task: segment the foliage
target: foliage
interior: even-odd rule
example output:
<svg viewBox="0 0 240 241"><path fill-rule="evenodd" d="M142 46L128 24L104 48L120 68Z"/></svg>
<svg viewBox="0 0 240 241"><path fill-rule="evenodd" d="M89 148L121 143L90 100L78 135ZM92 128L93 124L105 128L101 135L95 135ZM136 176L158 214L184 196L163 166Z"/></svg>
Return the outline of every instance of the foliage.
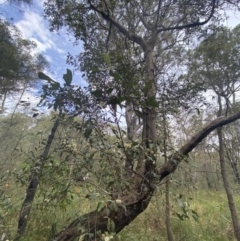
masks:
<svg viewBox="0 0 240 241"><path fill-rule="evenodd" d="M232 30L228 29L225 27L220 27L216 29L210 34L204 38L200 45L197 47L192 56L192 60L190 64L190 73L192 73L191 79L196 78L200 81L205 84L206 88L210 87L215 92L220 94L229 98L234 92L238 90L238 85L240 74L238 66L239 46L239 30L240 26L239 25Z"/></svg>
<svg viewBox="0 0 240 241"><path fill-rule="evenodd" d="M4 110L4 104L6 97L10 94L14 93L19 92L23 89L25 89L31 85L36 81L36 75L38 71L42 70L48 66L46 59L40 54L34 54L34 49L36 48L36 44L29 40L23 39L19 30L13 25L12 25L2 20L0 22L0 80L1 78L0 94L2 101L2 113Z"/></svg>
<svg viewBox="0 0 240 241"><path fill-rule="evenodd" d="M100 239L115 235L123 229L148 207L164 178L174 172L181 161L186 159L190 152L213 130L240 118L240 112L214 120L202 128L193 127L193 138L186 134L186 142L179 149L177 140L171 139L172 133L167 129L172 121L168 121L181 107L194 109L201 92L207 88L199 74L194 82L191 73L189 78L179 73L186 68L184 58L188 55L185 45L191 37L195 37L210 27L214 28L213 22L220 20L220 11L227 6L237 5L238 1L160 1L145 2L133 1L58 1L48 0L45 4L45 13L51 23L51 30L56 30L65 25L77 40L83 42L85 52L77 56L68 56L68 62L77 66L81 60L80 69L86 73L83 74L90 86L84 89L72 84L72 72L68 69L63 76L64 84L62 85L42 72L37 76L44 81L40 106L51 108L58 114L52 118L53 124L48 133L41 130L35 135L38 144L32 145L31 157L20 161L19 165L13 176L13 183L20 181L19 185L27 186L25 199L20 212L16 240L29 236L34 229L34 215L29 215L31 211L37 214L43 210L50 209L50 214L59 211L71 209L70 204L75 208L59 224L52 220L43 227L45 237L49 236L49 240L71 240L78 238L85 240ZM172 202L178 206L169 212L184 222L192 218L198 221L198 213L189 205L189 201L177 190L177 195L172 195ZM187 178L187 173L193 171L188 165L176 186L178 190ZM90 208L79 211L75 203L90 203ZM125 112L127 131L122 127L120 108ZM138 132L136 136L129 135L129 130L135 125L131 132ZM75 216L75 220L66 227L65 223ZM207 157L199 151L203 158ZM30 226L26 229L27 221Z"/></svg>

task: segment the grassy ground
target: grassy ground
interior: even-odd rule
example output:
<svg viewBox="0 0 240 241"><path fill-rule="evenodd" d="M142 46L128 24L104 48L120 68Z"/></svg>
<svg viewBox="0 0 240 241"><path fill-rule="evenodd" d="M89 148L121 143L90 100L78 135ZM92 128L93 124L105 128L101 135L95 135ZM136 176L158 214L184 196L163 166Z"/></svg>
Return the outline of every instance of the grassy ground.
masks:
<svg viewBox="0 0 240 241"><path fill-rule="evenodd" d="M210 190L208 191L195 191L187 194L186 200L188 203L189 210L192 209L199 215L199 221L197 222L191 217L182 222L174 213L182 212L174 200L171 204L171 208L173 214L171 219L172 225L172 232L176 241L228 241L235 240L234 237L229 210L225 194L220 192ZM129 241L133 240L144 241L163 241L167 240L166 233L163 202L159 200L159 196L156 196L146 211L120 233L114 240L125 240ZM236 204L240 212L240 198L236 196Z"/></svg>
<svg viewBox="0 0 240 241"><path fill-rule="evenodd" d="M180 196L172 191L171 195L171 212L172 232L176 241L230 241L235 240L234 238L230 215L225 193L221 191L207 190L196 190L192 191L186 190L181 190L184 202L186 205L189 216L184 222L177 217L176 213L183 214L181 207L176 199ZM57 231L62 228L64 224L68 223L75 217L77 217L76 210L79 210L78 215L93 209L96 207L96 202L91 204L84 199L69 204L63 203L61 207L51 207L51 205L35 206L33 210L24 241L37 240L48 240L49 235L51 235L52 224L56 224ZM153 197L152 201L146 211L140 215L128 226L113 239L115 241L166 241L165 215L164 196L160 191ZM11 214L11 223L13 230L16 226L16 221L18 217L18 212L16 208ZM199 221L195 221L191 214L191 210L196 211L199 216ZM240 197L236 195L235 199L240 215Z"/></svg>

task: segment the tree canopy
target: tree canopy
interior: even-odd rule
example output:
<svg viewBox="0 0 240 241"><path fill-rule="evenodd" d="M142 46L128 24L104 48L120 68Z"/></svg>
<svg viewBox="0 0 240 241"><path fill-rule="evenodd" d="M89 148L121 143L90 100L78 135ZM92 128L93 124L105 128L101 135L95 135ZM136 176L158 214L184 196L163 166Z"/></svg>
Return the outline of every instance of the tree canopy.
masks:
<svg viewBox="0 0 240 241"><path fill-rule="evenodd" d="M240 119L240 111L234 111L219 115L204 126L193 126L194 133L179 147L174 140L170 148L167 126L171 124L169 119L195 109L198 103L204 104L202 92L211 87L224 92L229 79L235 83L239 79L238 62L238 27L231 31L218 26L226 9L239 9L239 0L190 0L137 1L79 0L62 1L58 0L46 0L45 5L45 17L49 20L52 31L65 27L75 39L75 44L83 42L84 51L74 56L68 55L67 61L83 73L82 77L90 84L84 89L72 84L72 71L68 69L63 76L63 85L42 72L37 75L44 81L40 104L53 108L55 112L51 129L36 149L38 154L28 167L28 182L26 186L26 194L19 214L16 241L24 237L34 200L41 182L53 191L42 194L46 199L59 200L56 194L59 190L60 197L67 197L72 191L77 180L82 180L88 172L93 176L88 185L100 190L95 196L90 189L86 197L90 200L102 196L103 200L98 202L95 209L71 219L71 223L52 235L48 240L67 241L78 239L87 240L102 240L105 234L114 235L120 232L147 208L154 194L165 178L175 171L182 160L205 138L217 128L221 138L221 127ZM21 84L31 80L34 72L42 67L37 61L33 72L24 75L30 61L27 54L27 62L22 62L25 55L24 48L31 48L31 43L25 40L16 41L3 25L6 36L3 42L11 50L5 53L9 60L7 72L2 66L2 79L11 80L5 83L11 92L17 88L10 83ZM202 36L206 37L199 45L195 42ZM48 174L54 179L53 184L46 178ZM235 228L235 237L239 237L239 229ZM59 179L60 184L56 189L54 185ZM122 118L126 123L126 130L122 124ZM223 146L219 137L219 149ZM194 42L197 46L196 50L192 47ZM223 159L222 151L219 159ZM186 209L182 206L186 216ZM197 214L192 211L193 216Z"/></svg>
<svg viewBox="0 0 240 241"><path fill-rule="evenodd" d="M48 62L46 60L41 54L35 53L36 44L29 40L23 39L19 30L13 25L2 20L0 22L0 78L1 80L0 93L2 101L1 107L1 111L4 112L4 106L6 98L9 94L15 93L30 86L32 84L37 81L37 73L42 70L48 66Z"/></svg>

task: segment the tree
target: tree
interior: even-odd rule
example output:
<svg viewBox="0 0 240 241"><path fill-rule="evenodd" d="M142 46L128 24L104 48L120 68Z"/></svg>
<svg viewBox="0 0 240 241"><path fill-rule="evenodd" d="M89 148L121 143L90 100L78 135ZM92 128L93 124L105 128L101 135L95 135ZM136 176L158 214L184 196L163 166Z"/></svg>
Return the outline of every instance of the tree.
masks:
<svg viewBox="0 0 240 241"><path fill-rule="evenodd" d="M2 20L0 22L0 78L1 82L0 91L0 95L2 100L1 107L1 112L4 112L5 101L7 97L11 94L18 93L25 90L36 82L36 76L38 72L49 66L45 58L40 54L34 54L33 52L37 45L33 42L22 38L19 30L13 25L12 25Z"/></svg>
<svg viewBox="0 0 240 241"><path fill-rule="evenodd" d="M193 56L193 60L190 66L190 77L197 78L205 84L206 88L213 90L217 98L217 103L218 107L217 116L227 116L229 112L232 113L231 109L236 105L235 95L239 89L240 73L238 65L239 65L239 31L239 25L231 31L223 26L213 32L211 35L204 39L200 45L196 49ZM219 154L222 177L227 196L235 234L236 240L240 240L240 225L234 200L226 169L225 156L226 157L224 143L223 128L221 127L217 129L217 133L219 142ZM231 99L233 99L233 103L231 103Z"/></svg>
<svg viewBox="0 0 240 241"><path fill-rule="evenodd" d="M114 29L120 37L134 44L139 46L139 56L143 56L143 62L140 69L141 77L138 83L138 87L141 86L139 100L134 96L130 103L134 105L134 99L139 102L139 109L142 122L142 150L138 157L138 167L136 171L132 170L133 174L131 185L110 202L100 209L93 211L78 218L56 235L53 240L73 240L82 234L84 240L101 240L101 235L96 230L101 232L110 231L118 233L147 207L155 188L156 178L158 182L174 171L184 156L185 156L204 138L212 131L218 127L225 125L240 118L239 112L226 117L220 117L211 122L200 131L194 135L192 139L176 152L171 155L166 163L159 169L156 168L156 159L155 155L157 150L156 113L158 107L155 68L155 52L157 43L162 40L161 32L167 32L173 34L179 31L185 36L194 32L194 30L208 23L215 17L219 10L227 5L238 4L238 1L231 2L227 1L161 1L148 2L128 1L115 2L111 1L73 1L69 2L53 1L49 0L46 4L45 12L50 17L52 25L52 29L57 28L63 25L68 26L74 33L77 40L82 39L85 45L90 44L89 40L89 36L95 32L108 32L102 36L107 36L106 43L111 36L111 29ZM127 101L126 96L115 96L115 104L121 105L123 101ZM105 61L107 65L109 61L108 55L105 55ZM95 97L99 91L94 90ZM119 199L121 203L115 201ZM108 103L112 105L113 102ZM113 79L116 80L117 76Z"/></svg>

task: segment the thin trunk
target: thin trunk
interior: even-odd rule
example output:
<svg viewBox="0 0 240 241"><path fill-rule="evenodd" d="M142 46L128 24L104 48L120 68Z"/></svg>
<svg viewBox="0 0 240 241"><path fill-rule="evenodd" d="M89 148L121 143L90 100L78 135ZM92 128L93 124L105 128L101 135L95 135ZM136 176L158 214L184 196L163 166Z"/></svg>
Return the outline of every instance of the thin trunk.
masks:
<svg viewBox="0 0 240 241"><path fill-rule="evenodd" d="M165 190L166 208L165 210L166 214L166 218L165 223L166 221L166 226L168 241L174 241L173 232L172 234L171 225L171 217L170 219L171 212L170 205L169 188L169 180L168 177L165 186ZM162 105L163 123L163 131L164 137L163 142L164 154L165 164L167 161L167 141L168 137L167 132L167 128L166 111L164 100L162 100Z"/></svg>
<svg viewBox="0 0 240 241"><path fill-rule="evenodd" d="M1 105L1 109L0 113L3 113L5 108L4 108L7 95L6 91L5 93L4 93L2 98L3 98Z"/></svg>
<svg viewBox="0 0 240 241"><path fill-rule="evenodd" d="M224 149L222 133L222 129L221 127L217 130L219 142L219 152L220 160L221 172L223 180L225 190L227 195L228 203L232 219L232 220L234 231L235 236L238 241L240 241L240 225L235 204L229 181L227 177L228 175L226 169L225 159L224 154Z"/></svg>
<svg viewBox="0 0 240 241"><path fill-rule="evenodd" d="M14 240L16 241L20 239L24 234L26 229L27 223L29 219L29 215L31 210L33 201L35 196L40 179L43 167L46 162L55 134L59 125L60 121L59 117L58 117L53 126L51 133L48 137L47 143L42 154L41 154L39 158L36 162L34 167L32 169L32 173L31 173L29 185L26 191L26 196L24 201L23 202L18 221L18 225L17 236Z"/></svg>
<svg viewBox="0 0 240 241"><path fill-rule="evenodd" d="M224 148L225 147L226 158L228 159L233 170L233 172L238 183L239 185L240 183L240 175L237 164L238 164L238 157L234 156L234 152L233 154L232 151L228 148L227 148L225 144Z"/></svg>
<svg viewBox="0 0 240 241"><path fill-rule="evenodd" d="M169 189L169 180L170 182L169 178L166 182L165 187L165 191L166 191L165 195L166 201L166 211L165 209L166 215L166 226L168 241L174 241L173 232L172 234L171 225L171 217L170 219L171 211L170 206Z"/></svg>
<svg viewBox="0 0 240 241"><path fill-rule="evenodd" d="M206 179L208 187L209 188L211 189L212 187L209 176L207 165L207 164L205 161L204 166L206 175Z"/></svg>
<svg viewBox="0 0 240 241"><path fill-rule="evenodd" d="M229 209L231 214L234 231L235 236L238 241L240 241L240 225L236 208L232 192L228 178L228 176L226 168L224 148L223 137L222 127L219 127L217 130L218 137L219 143L219 153L220 161L221 173L223 181L224 186L226 193L228 201ZM218 101L219 107L218 116L220 117L222 114L222 106L221 97L222 96L218 95Z"/></svg>
<svg viewBox="0 0 240 241"><path fill-rule="evenodd" d="M136 141L138 136L138 132L141 126L141 122L140 124L139 119L135 113L135 111L133 109L133 105L129 103L126 103L126 110L125 114L127 127L127 136L129 140L131 140Z"/></svg>
<svg viewBox="0 0 240 241"><path fill-rule="evenodd" d="M227 151L227 153L226 153L229 160L235 176L238 183L240 184L240 174L238 168L237 162L237 158L234 158L232 153L234 153L231 151ZM232 86L232 92L233 92L232 96L233 100L232 101L232 107L234 107L229 110L230 114L231 113L238 108L236 108L236 96L234 84ZM233 123L233 126L236 133L236 137L239 145L240 145L240 136L239 121L237 121ZM226 102L229 102L229 107L230 105L230 100L225 97Z"/></svg>

